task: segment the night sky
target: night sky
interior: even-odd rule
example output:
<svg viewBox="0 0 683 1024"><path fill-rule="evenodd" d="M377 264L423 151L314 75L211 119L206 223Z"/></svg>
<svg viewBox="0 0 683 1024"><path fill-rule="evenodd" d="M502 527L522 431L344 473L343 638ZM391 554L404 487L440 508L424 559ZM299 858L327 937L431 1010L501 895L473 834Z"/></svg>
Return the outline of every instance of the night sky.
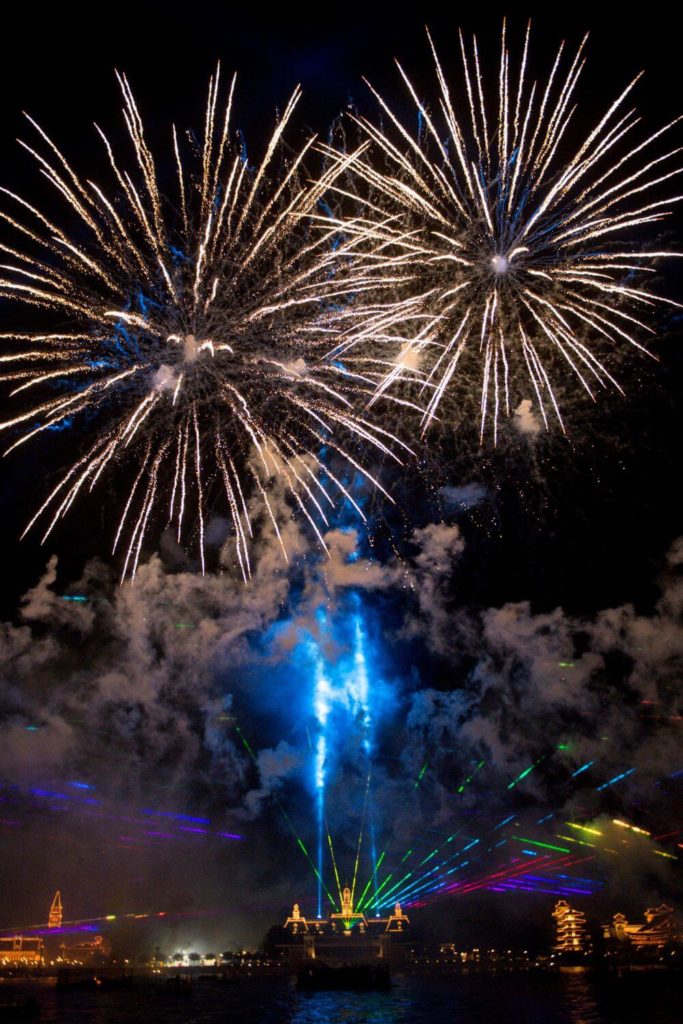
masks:
<svg viewBox="0 0 683 1024"><path fill-rule="evenodd" d="M333 689L328 772L329 823L344 876L351 875L364 804L368 765L351 681L367 673L372 721L371 788L365 816L363 884L368 876L371 839L393 865L413 846L421 862L432 850L478 838L482 859L468 866L473 879L503 863L492 832L510 814L519 829L494 833L558 844L569 820L599 829L613 851L566 871L591 879L592 894L575 898L598 921L620 910L638 917L651 902L680 901L683 812L680 731L683 654L683 531L680 520L681 318L672 311L658 318L657 362L626 352L620 372L626 396L608 395L598 405L569 395L568 437L507 438L496 451L479 448L475 431L446 432L405 478L391 477L399 513L372 501L371 537L347 516L336 525L328 562L298 521L286 527L294 558L284 568L268 528L255 542L255 577L247 589L229 574L200 577L192 561L155 536L134 585L118 586L119 565L108 556L114 507L121 496L115 479L81 502L45 546L18 536L68 450L69 437L21 449L0 464L0 520L3 536L0 645L0 930L42 922L54 890L61 889L68 919L165 911L165 922L108 925L120 948L232 946L256 942L297 900L314 913L317 886L293 833L313 849L316 839L312 767L316 728L312 686L322 670ZM512 14L510 8L388 4L312 7L290 4L268 19L239 5L201 1L193 5L143 2L102 7L97 29L88 10L69 3L40 12L20 4L0 59L0 184L42 203L46 193L34 164L16 145L25 109L42 124L81 170L102 164L91 121L109 128L121 122L114 67L127 72L156 153L167 153L167 125L200 125L208 80L217 59L238 72L237 123L257 150L297 82L305 90L292 133L295 142L311 129L325 136L331 121L349 105L375 112L362 77L404 102L393 60L397 56L425 91L433 87L423 24L428 24L445 62L455 64L456 29L475 30L493 66L501 18L507 9L517 44L531 15L533 57L544 69L562 37L575 46L589 29L588 62L578 97L584 130L641 67L636 105L651 128L680 111L680 26L655 5L636 20L619 5L551 5ZM439 899L414 914L422 932L474 943L492 938L491 918L510 942L543 941L549 930L552 892L482 892ZM663 266L661 291L683 302L677 267ZM613 825L614 817L666 838L658 845ZM16 310L0 298L1 334ZM599 792L598 787L626 771L629 777ZM680 213L669 235L681 238Z"/></svg>

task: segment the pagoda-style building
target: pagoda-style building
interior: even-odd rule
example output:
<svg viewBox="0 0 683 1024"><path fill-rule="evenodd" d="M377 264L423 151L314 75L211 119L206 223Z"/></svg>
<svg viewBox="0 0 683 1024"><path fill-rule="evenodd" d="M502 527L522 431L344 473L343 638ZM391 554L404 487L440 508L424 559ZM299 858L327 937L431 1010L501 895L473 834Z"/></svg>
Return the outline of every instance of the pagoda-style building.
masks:
<svg viewBox="0 0 683 1024"><path fill-rule="evenodd" d="M662 904L658 907L647 909L644 914L644 922L635 924L629 922L623 913L616 913L609 924L603 925L603 934L606 939L630 945L634 948L645 948L656 949L670 944L683 942L683 922L670 906Z"/></svg>
<svg viewBox="0 0 683 1024"><path fill-rule="evenodd" d="M354 908L350 889L346 887L342 890L341 909L325 918L307 919L301 912L299 904L295 903L291 914L285 922L285 927L294 941L287 947L292 962L315 959L329 964L350 963L370 963L378 960L395 961L401 958L402 948L399 940L409 927L409 919L397 901L392 914L385 918L375 917L366 918L365 914Z"/></svg>
<svg viewBox="0 0 683 1024"><path fill-rule="evenodd" d="M586 953L591 951L591 944L584 913L573 908L564 900L559 900L555 906L553 916L555 920L555 937L554 950L558 953Z"/></svg>

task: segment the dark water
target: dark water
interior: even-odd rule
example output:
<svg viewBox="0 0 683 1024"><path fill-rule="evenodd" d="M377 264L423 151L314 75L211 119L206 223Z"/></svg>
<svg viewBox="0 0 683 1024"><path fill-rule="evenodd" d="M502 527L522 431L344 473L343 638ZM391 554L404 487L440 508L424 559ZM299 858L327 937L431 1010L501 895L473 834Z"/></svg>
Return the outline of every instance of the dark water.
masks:
<svg viewBox="0 0 683 1024"><path fill-rule="evenodd" d="M477 975L448 977L398 976L390 993L298 993L285 978L244 979L225 985L197 984L191 996L182 997L150 993L116 992L58 992L45 982L26 985L21 990L37 997L41 1005L41 1024L215 1024L233 1021L243 1024L446 1024L605 1024L678 1024L682 1018L679 993L680 975L650 972L606 980L578 971L573 973L528 975Z"/></svg>

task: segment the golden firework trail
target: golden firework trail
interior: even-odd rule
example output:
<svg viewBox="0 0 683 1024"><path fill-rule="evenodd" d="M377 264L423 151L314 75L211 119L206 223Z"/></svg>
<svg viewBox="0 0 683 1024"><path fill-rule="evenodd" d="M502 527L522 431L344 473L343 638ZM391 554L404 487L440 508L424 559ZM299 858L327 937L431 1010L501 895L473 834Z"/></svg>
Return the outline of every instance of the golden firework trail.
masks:
<svg viewBox="0 0 683 1024"><path fill-rule="evenodd" d="M435 105L428 107L399 63L397 67L417 112L415 126L408 127L368 82L381 111L380 123L352 114L368 148L353 158L351 185L337 181L332 187L357 212L337 220L345 241L336 252L362 284L363 298L341 312L337 354L377 380L373 402L395 391L420 394L422 430L450 414L439 408L447 394L452 394L463 416L463 399L478 393L481 438L490 423L495 441L501 415L530 406L530 394L547 429L549 414L563 426L556 380L577 381L594 400L598 388L619 386L607 364L623 343L647 352L643 337L655 333L646 316L660 302L677 306L642 283L658 260L682 254L641 244L641 229L661 222L682 195L661 195L681 172L680 145L659 153L656 147L680 118L643 137L629 98L640 74L624 89L578 146L574 127L577 85L585 62L585 38L569 62L561 45L546 82L532 82L528 67L529 27L518 68L512 65L503 24L496 96L485 85L476 37L469 47L460 32L462 80L451 87L428 32L438 86Z"/></svg>
<svg viewBox="0 0 683 1024"><path fill-rule="evenodd" d="M33 118L27 120L39 139L34 146L20 140L54 190L61 213L56 218L4 187L0 218L10 238L1 240L0 295L32 308L31 330L2 333L1 378L24 404L0 424L12 437L5 454L44 432L71 430L77 454L26 527L43 518L46 538L83 492L93 488L106 471L118 470L125 482L113 550L123 547L123 577L134 577L149 530L173 527L178 542L195 540L204 571L206 509L216 507L218 493L232 525L236 558L245 580L250 576L249 544L256 516L265 511L285 551L268 484L278 479L296 509L308 520L321 542L335 490L358 508L344 482L321 457L323 445L383 489L363 466L363 456L372 450L398 460L392 435L353 409L358 395L372 395L372 379L324 358L329 346L331 305L355 286L336 282L333 244L338 229L331 221L326 231L311 230L310 217L352 157L328 159L317 179L311 181L304 167L316 137L293 152L283 138L301 94L297 87L282 113L258 163L250 164L241 135L231 126L235 78L230 81L223 109L219 109L220 65L210 80L202 141L172 129L172 200L164 193L137 105L125 75L117 74L135 166L129 170L99 126L109 185L81 176Z"/></svg>

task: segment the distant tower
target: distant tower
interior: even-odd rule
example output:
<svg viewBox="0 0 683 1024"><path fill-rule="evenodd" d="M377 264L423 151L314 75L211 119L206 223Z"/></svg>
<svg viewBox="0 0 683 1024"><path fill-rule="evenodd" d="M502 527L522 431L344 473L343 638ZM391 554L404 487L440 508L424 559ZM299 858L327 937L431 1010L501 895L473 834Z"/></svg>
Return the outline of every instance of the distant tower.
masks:
<svg viewBox="0 0 683 1024"><path fill-rule="evenodd" d="M348 886L343 889L342 898L341 911L342 917L349 918L353 917L353 912L352 897L350 888Z"/></svg>
<svg viewBox="0 0 683 1024"><path fill-rule="evenodd" d="M308 923L303 915L301 914L299 904L295 903L290 917L288 917L284 928L291 928L293 934L304 933L308 931Z"/></svg>
<svg viewBox="0 0 683 1024"><path fill-rule="evenodd" d="M387 932L403 932L406 927L410 924L408 916L403 911L400 902L397 901L395 905L393 913L389 917L386 929Z"/></svg>
<svg viewBox="0 0 683 1024"><path fill-rule="evenodd" d="M557 902L552 916L555 918L556 940L554 947L557 952L586 952L590 950L590 942L584 913L573 908L564 899Z"/></svg>
<svg viewBox="0 0 683 1024"><path fill-rule="evenodd" d="M61 900L60 891L57 891L52 902L49 913L48 926L50 928L60 928L62 922L63 910Z"/></svg>

